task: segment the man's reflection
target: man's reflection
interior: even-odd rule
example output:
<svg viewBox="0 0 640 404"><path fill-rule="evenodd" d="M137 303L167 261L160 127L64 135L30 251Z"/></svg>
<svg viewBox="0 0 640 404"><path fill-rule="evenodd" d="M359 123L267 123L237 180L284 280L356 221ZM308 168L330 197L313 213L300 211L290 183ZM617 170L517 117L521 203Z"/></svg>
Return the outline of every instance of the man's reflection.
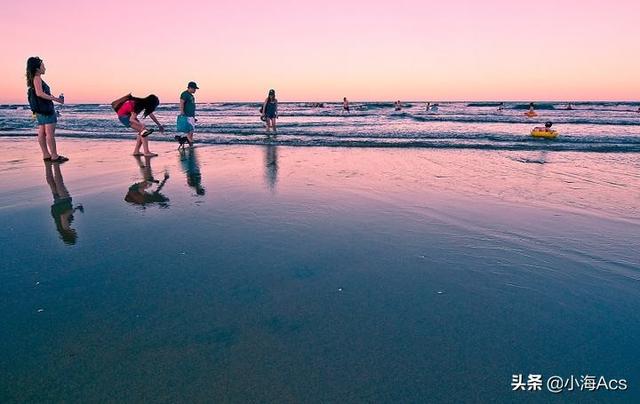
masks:
<svg viewBox="0 0 640 404"><path fill-rule="evenodd" d="M197 159L196 148L190 148L186 150L184 148L180 150L180 159L183 171L185 172L187 179L187 184L194 189L197 195L205 195L205 189L200 182L202 181L199 163Z"/></svg>
<svg viewBox="0 0 640 404"><path fill-rule="evenodd" d="M53 204L51 207L51 214L54 219L56 227L60 237L65 244L70 245L74 245L77 240L77 233L75 229L71 228L71 224L74 218L73 214L78 210L83 213L83 206L79 205L73 208L72 199L64 183L59 163L49 161L45 161L45 168L46 180L51 189L53 200Z"/></svg>
<svg viewBox="0 0 640 404"><path fill-rule="evenodd" d="M278 167L277 146L270 144L266 146L265 153L265 179L270 190L274 192L276 187Z"/></svg>
<svg viewBox="0 0 640 404"><path fill-rule="evenodd" d="M124 199L127 202L137 205L139 205L144 208L148 205L156 203L161 207L165 208L169 206L169 199L164 195L161 192L169 177L169 173L165 172L164 177L162 181L156 180L153 175L151 165L151 157L144 157L145 161L143 162L141 156L134 156L140 168L141 174L143 181L135 183L129 187L129 189ZM154 190L152 188L156 186Z"/></svg>

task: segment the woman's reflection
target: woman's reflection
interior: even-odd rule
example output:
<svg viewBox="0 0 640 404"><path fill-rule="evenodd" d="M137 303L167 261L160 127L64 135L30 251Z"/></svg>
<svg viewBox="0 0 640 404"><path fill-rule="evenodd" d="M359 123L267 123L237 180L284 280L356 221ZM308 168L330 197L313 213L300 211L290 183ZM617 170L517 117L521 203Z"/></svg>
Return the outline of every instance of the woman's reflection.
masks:
<svg viewBox="0 0 640 404"><path fill-rule="evenodd" d="M71 197L64 183L63 177L61 172L60 163L45 161L45 168L46 180L51 189L53 200L53 204L51 207L51 214L54 219L56 227L60 237L65 244L70 245L74 245L77 240L77 233L75 229L71 228L71 224L74 218L73 214L78 210L83 213L83 205L73 206Z"/></svg>
<svg viewBox="0 0 640 404"><path fill-rule="evenodd" d="M196 148L184 149L180 149L180 159L183 171L185 172L187 179L187 184L194 189L197 195L205 195L205 189L200 182L202 181L199 163L197 159Z"/></svg>
<svg viewBox="0 0 640 404"><path fill-rule="evenodd" d="M270 144L266 146L265 153L265 178L267 185L272 192L275 192L277 180L278 164L277 150L277 146Z"/></svg>
<svg viewBox="0 0 640 404"><path fill-rule="evenodd" d="M141 156L134 156L140 168L141 174L143 181L135 183L129 187L129 189L124 199L125 201L136 205L140 205L143 209L147 205L151 205L157 203L160 207L164 208L168 207L169 198L162 194L161 191L170 176L166 171L162 181L156 180L153 176L150 157L144 157L145 160L143 164ZM155 186L156 186L155 190L150 189Z"/></svg>

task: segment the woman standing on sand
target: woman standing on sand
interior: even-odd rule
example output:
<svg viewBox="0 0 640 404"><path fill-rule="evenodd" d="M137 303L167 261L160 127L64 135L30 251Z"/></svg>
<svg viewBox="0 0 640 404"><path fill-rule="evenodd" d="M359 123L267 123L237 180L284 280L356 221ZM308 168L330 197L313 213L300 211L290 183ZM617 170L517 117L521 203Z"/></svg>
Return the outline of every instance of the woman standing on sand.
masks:
<svg viewBox="0 0 640 404"><path fill-rule="evenodd" d="M276 120L278 116L278 102L276 98L275 91L274 89L270 89L267 97L263 105L263 115L266 119L266 129L268 134L270 128L272 128L275 135L277 133L276 124Z"/></svg>
<svg viewBox="0 0 640 404"><path fill-rule="evenodd" d="M120 122L126 127L132 128L137 134L136 144L132 155L139 156L143 155L140 151L141 145L144 151L144 156L149 157L157 156L157 154L150 152L148 144L147 136L153 133L153 129L147 129L144 124L138 120L138 115L144 111L143 118L149 117L158 125L160 132L164 134L164 127L157 119L153 113L159 104L159 98L152 94L144 98L140 98L134 97L129 94L121 98L112 102L112 107L117 114Z"/></svg>
<svg viewBox="0 0 640 404"><path fill-rule="evenodd" d="M45 74L46 70L44 63L39 57L31 57L27 59L26 74L26 79L28 90L28 99L30 107L36 118L38 129L38 140L44 160L53 162L62 163L69 160L68 158L58 154L55 137L55 132L57 120L53 102L64 103L64 96L56 97L51 96L50 87L42 80L41 75Z"/></svg>

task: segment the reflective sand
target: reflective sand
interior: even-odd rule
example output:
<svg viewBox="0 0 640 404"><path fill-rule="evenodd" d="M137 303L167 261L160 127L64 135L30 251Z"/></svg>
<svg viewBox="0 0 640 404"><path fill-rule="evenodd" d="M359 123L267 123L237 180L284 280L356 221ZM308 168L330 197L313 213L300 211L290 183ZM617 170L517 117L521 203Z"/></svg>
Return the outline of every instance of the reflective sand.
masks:
<svg viewBox="0 0 640 404"><path fill-rule="evenodd" d="M61 140L59 149L73 160L50 170L38 158L36 141L30 139L0 139L0 254L3 258L0 273L0 396L3 401L142 401L459 401L512 401L530 396L510 392L512 374L592 374L631 379L631 391L611 394L627 400L639 397L632 380L640 372L636 337L640 331L640 288L639 156L631 153L609 162L607 154L522 152L212 146L181 154L170 143L151 144L160 156L147 161L129 156L134 142ZM62 237L73 229L73 243ZM58 191L63 184L71 200Z"/></svg>

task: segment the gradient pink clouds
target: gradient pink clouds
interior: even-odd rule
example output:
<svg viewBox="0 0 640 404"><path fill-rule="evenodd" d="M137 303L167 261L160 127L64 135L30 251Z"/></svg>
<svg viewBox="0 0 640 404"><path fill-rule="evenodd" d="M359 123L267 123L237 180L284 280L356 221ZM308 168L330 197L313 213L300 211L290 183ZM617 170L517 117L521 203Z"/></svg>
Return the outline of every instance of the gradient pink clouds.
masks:
<svg viewBox="0 0 640 404"><path fill-rule="evenodd" d="M29 4L4 4L0 24L3 60L0 66L0 102L25 102L24 66L27 56L40 55L49 67L46 77L55 93L64 91L68 102L108 102L129 90L139 94L154 92L165 102L173 102L190 79L199 83L198 101L253 101L263 99L268 88L277 88L280 100L340 100L344 95L354 100L595 100L631 100L640 97L640 80L636 78L640 65L640 1L547 1L528 2L496 1L475 2L458 0L435 2L413 1L368 2L357 0L344 3L339 1L305 2L276 0L270 1L164 2L118 0L98 3L75 1L36 1Z"/></svg>

